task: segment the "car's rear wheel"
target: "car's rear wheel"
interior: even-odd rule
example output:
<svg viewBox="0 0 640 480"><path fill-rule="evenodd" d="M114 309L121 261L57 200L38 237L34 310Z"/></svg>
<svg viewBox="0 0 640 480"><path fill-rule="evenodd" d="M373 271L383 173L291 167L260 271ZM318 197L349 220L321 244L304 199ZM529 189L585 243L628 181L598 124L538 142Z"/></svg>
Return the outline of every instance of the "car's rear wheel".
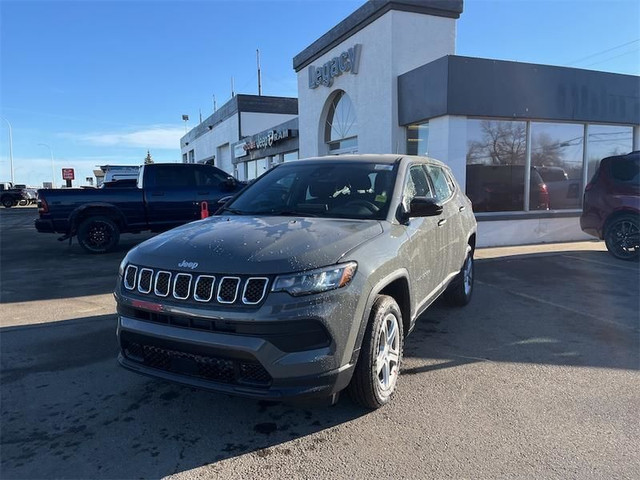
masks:
<svg viewBox="0 0 640 480"><path fill-rule="evenodd" d="M14 206L14 199L9 196L3 196L1 200L2 205L6 208L10 208Z"/></svg>
<svg viewBox="0 0 640 480"><path fill-rule="evenodd" d="M349 386L349 393L355 402L367 408L376 409L388 403L396 389L402 359L403 347L403 335L402 316L399 306L391 296L379 295L373 305L353 377Z"/></svg>
<svg viewBox="0 0 640 480"><path fill-rule="evenodd" d="M453 306L465 306L470 302L473 293L474 277L474 267L473 250L470 250L468 253L462 268L456 277L445 291L444 295L446 302Z"/></svg>
<svg viewBox="0 0 640 480"><path fill-rule="evenodd" d="M606 228L604 238L607 249L614 257L624 260L638 260L640 256L640 235L639 220L638 216L629 214L615 218Z"/></svg>
<svg viewBox="0 0 640 480"><path fill-rule="evenodd" d="M77 233L78 241L82 248L91 253L105 253L110 251L118 244L120 232L119 228L113 220L104 216L94 216L86 219L81 222L78 228Z"/></svg>

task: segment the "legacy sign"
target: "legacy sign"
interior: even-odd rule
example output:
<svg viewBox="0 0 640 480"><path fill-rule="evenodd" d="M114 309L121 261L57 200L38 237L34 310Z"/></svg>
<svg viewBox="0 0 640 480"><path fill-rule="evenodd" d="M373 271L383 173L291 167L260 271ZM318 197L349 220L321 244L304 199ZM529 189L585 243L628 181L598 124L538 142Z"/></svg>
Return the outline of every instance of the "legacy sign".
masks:
<svg viewBox="0 0 640 480"><path fill-rule="evenodd" d="M345 73L357 74L362 44L355 44L354 46L343 52L338 56L333 58L320 67L311 65L308 70L309 76L309 88L314 89L321 85L331 87L335 78Z"/></svg>

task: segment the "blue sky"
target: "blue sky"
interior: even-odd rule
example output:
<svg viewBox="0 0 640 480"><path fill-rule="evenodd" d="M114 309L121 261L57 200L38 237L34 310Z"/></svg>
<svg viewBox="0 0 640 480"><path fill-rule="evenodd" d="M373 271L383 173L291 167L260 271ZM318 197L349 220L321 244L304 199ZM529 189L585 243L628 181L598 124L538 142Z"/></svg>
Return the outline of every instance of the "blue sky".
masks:
<svg viewBox="0 0 640 480"><path fill-rule="evenodd" d="M156 161L179 161L179 138L185 132L181 114L190 115L189 128L196 125L200 109L204 118L212 112L214 94L219 107L230 98L232 75L237 93L258 93L254 50L261 49L263 95L297 96L296 78L291 58L364 3L360 0L166 1L60 1L0 0L0 115L12 124L15 181L38 186L52 178L51 157L52 151L57 185L61 183L61 167L75 167L77 179L84 180L97 164L141 164L148 149ZM482 57L585 68L640 75L640 2L636 0L466 0L458 23L457 54ZM9 180L9 129L5 120L0 119L0 182Z"/></svg>

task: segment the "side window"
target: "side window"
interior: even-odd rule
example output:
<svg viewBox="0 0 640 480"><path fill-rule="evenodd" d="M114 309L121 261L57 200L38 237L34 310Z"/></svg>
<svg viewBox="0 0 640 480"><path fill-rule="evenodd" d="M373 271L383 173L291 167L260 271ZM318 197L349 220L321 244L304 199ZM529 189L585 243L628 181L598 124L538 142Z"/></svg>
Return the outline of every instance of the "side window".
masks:
<svg viewBox="0 0 640 480"><path fill-rule="evenodd" d="M407 176L403 193L403 204L407 209L412 199L417 196L423 196L429 198L433 197L433 195L425 172L421 165L412 165L410 168Z"/></svg>
<svg viewBox="0 0 640 480"><path fill-rule="evenodd" d="M198 187L205 186L210 186L215 188L219 188L227 179L228 175L221 171L216 168L202 165L195 168L195 182Z"/></svg>
<svg viewBox="0 0 640 480"><path fill-rule="evenodd" d="M434 187L436 200L440 203L443 203L451 197L453 192L450 181L443 169L435 166L427 165L426 169Z"/></svg>
<svg viewBox="0 0 640 480"><path fill-rule="evenodd" d="M183 168L182 166L166 165L158 165L153 167L151 178L151 186L158 188L178 188L187 187L193 185L193 171L189 168Z"/></svg>

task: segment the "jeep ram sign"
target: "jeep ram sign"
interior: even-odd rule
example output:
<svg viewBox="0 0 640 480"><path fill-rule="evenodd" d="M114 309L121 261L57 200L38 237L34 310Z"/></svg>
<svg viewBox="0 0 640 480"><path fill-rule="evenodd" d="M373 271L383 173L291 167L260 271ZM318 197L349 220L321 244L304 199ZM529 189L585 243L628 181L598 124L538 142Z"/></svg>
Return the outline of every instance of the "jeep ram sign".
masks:
<svg viewBox="0 0 640 480"><path fill-rule="evenodd" d="M321 85L325 85L327 87L331 87L335 78L345 73L357 74L362 45L356 43L354 46L343 52L340 55L333 58L320 67L317 67L313 65L309 66L309 88L314 89Z"/></svg>

